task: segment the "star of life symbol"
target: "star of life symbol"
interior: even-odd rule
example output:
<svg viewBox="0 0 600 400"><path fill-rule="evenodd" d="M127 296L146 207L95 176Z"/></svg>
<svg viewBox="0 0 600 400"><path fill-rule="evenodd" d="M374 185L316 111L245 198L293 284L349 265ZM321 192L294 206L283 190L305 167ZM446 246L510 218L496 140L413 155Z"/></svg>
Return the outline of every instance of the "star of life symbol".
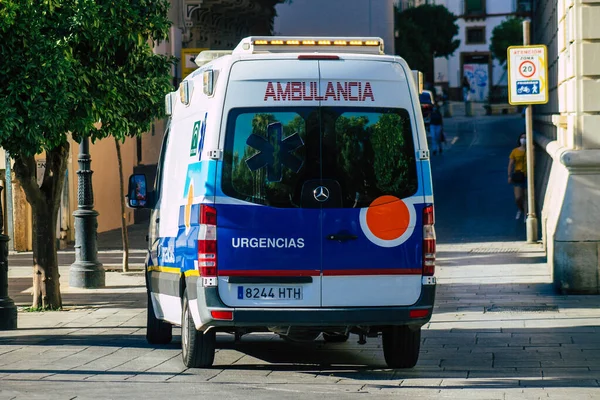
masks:
<svg viewBox="0 0 600 400"><path fill-rule="evenodd" d="M304 162L291 153L304 145L303 141L297 132L283 139L283 126L279 121L268 125L266 138L256 134L251 134L245 143L252 148L259 152L246 160L246 164L251 171L255 171L266 167L267 173L267 182L280 182L283 177L283 168L284 166L296 173L301 169Z"/></svg>
<svg viewBox="0 0 600 400"><path fill-rule="evenodd" d="M323 186L318 186L320 187L315 188L313 192L313 195L316 200L320 202L324 202L328 200L330 195L329 189Z"/></svg>

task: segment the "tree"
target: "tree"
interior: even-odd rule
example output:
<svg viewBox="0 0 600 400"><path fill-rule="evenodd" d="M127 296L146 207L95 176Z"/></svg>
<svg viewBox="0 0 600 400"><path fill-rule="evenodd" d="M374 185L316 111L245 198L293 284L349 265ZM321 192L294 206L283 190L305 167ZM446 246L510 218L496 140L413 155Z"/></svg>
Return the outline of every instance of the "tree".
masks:
<svg viewBox="0 0 600 400"><path fill-rule="evenodd" d="M458 33L459 29L456 23L457 17L441 5L430 5L426 4L418 7L409 8L401 12L395 7L395 29L398 34L395 43L395 50L397 54L404 58L412 69L417 69L423 72L429 81L433 81L433 61L435 57L447 57L453 54L460 44L460 40L454 38Z"/></svg>
<svg viewBox="0 0 600 400"><path fill-rule="evenodd" d="M33 215L33 307L44 309L62 307L54 233L69 151L69 137L78 142L87 135L93 141L110 136L120 139L140 134L149 128L150 121L161 115L163 95L170 90L171 58L152 53L152 45L168 37L168 0L3 0L0 4L0 83L0 144L14 159L14 172L24 190ZM44 153L47 162L41 186L37 184L35 155Z"/></svg>
<svg viewBox="0 0 600 400"><path fill-rule="evenodd" d="M497 59L500 64L506 66L505 64L507 59L507 49L509 46L522 45L523 41L523 27L522 29L523 18L512 17L506 19L492 30L491 42L489 48L493 58Z"/></svg>
<svg viewBox="0 0 600 400"><path fill-rule="evenodd" d="M121 211L121 218L122 240L123 249L122 268L123 272L128 272L129 270L128 262L129 256L129 245L127 229L125 198L123 195L125 188L123 174L123 166L121 152L121 148L120 141L114 137L117 156L118 165L119 185L119 200Z"/></svg>

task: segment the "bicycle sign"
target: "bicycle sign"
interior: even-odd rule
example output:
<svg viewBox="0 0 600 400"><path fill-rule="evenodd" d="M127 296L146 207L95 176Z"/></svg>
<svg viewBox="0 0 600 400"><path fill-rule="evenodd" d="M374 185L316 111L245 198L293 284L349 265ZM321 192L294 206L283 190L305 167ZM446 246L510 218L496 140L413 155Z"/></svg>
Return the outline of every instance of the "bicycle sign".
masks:
<svg viewBox="0 0 600 400"><path fill-rule="evenodd" d="M515 105L538 104L544 104L548 102L547 67L547 50L545 45L534 45L532 46L512 46L508 48L508 72L509 94L509 103Z"/></svg>
<svg viewBox="0 0 600 400"><path fill-rule="evenodd" d="M516 85L517 89L517 93L521 95L535 95L539 94L540 81L517 81Z"/></svg>

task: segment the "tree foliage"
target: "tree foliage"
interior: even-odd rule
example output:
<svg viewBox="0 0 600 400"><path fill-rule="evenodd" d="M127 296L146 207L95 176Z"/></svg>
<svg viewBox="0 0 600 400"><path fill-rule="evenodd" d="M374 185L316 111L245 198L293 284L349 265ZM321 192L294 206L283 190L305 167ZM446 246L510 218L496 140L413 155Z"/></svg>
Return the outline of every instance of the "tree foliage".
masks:
<svg viewBox="0 0 600 400"><path fill-rule="evenodd" d="M396 7L395 12L395 29L398 35L395 41L395 52L406 60L412 69L418 69L431 77L433 73L433 57L447 57L453 54L460 44L460 40L454 38L458 33L459 29L456 23L457 17L442 5L430 5L426 4L418 7L412 7L400 12Z"/></svg>
<svg viewBox="0 0 600 400"><path fill-rule="evenodd" d="M492 32L491 41L489 48L492 55L502 65L506 63L507 57L507 50L509 46L522 45L523 41L523 29L522 27L523 19L516 17L508 18L494 28Z"/></svg>
<svg viewBox="0 0 600 400"><path fill-rule="evenodd" d="M60 308L61 304L54 236L54 230L69 150L69 136L78 142L86 136L94 140L112 136L120 140L147 131L153 119L161 115L164 94L170 90L171 58L153 53L153 44L166 39L170 24L167 14L169 4L167 0L1 0L0 5L0 145L9 152L15 163L14 170L32 207L34 235L34 307ZM41 187L36 182L35 155L45 153L46 167Z"/></svg>

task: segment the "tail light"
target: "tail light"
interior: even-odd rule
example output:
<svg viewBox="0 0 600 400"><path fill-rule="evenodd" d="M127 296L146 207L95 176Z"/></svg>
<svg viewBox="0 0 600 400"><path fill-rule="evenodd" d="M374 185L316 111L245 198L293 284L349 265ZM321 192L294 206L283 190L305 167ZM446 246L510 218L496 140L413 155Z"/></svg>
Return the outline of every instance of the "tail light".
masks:
<svg viewBox="0 0 600 400"><path fill-rule="evenodd" d="M430 311L429 309L413 309L415 310L410 310L409 314L409 318L424 318L428 316Z"/></svg>
<svg viewBox="0 0 600 400"><path fill-rule="evenodd" d="M433 276L435 272L436 244L436 239L434 225L434 209L432 205L424 208L423 213L423 276Z"/></svg>
<svg viewBox="0 0 600 400"><path fill-rule="evenodd" d="M213 310L212 312L211 310L211 315L214 319L223 320L233 320L233 313L234 312L230 311Z"/></svg>
<svg viewBox="0 0 600 400"><path fill-rule="evenodd" d="M217 258L216 215L217 217L216 209L207 205L200 205L200 214L199 218L200 224L200 231L198 237L197 268L202 279L203 286L217 286L217 273L218 269Z"/></svg>

